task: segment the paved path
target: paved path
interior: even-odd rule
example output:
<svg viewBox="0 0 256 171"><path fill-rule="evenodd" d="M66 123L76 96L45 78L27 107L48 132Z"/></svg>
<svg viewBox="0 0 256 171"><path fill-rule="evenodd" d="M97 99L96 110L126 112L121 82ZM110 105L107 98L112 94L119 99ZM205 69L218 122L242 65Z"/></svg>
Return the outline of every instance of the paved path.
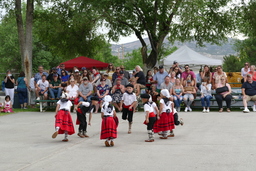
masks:
<svg viewBox="0 0 256 171"><path fill-rule="evenodd" d="M254 171L256 168L256 112L245 114L241 112L223 113L212 112L206 114L199 112L186 113L182 112L179 114L184 120L184 126L178 126L175 130L175 137L164 140L159 139L155 134L155 142L151 143L145 143L144 141L147 137L146 126L141 123L144 121L144 113L140 112L135 114L132 134L127 134L128 125L126 121L121 121L118 130L118 137L115 141L115 147L104 147L104 141L99 140L100 124L100 114L94 114L92 124L88 129L88 134L91 138L79 138L76 134L69 137L70 142L62 142L63 135L58 135L57 139L52 139L51 136L54 130L54 112L48 112L42 113L36 112L23 112L0 117L0 170L4 171L8 170L13 171L19 170L32 171L37 170L52 171L84 171L95 171L99 170L108 171L130 171L134 170L145 171L153 170L192 171ZM72 114L74 122L76 118L76 114ZM120 119L120 113L118 115Z"/></svg>

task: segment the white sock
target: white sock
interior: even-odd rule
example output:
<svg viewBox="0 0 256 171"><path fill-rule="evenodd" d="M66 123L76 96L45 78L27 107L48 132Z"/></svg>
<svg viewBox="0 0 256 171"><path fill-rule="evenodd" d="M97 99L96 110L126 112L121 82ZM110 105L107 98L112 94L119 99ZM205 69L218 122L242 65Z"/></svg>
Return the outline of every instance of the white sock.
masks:
<svg viewBox="0 0 256 171"><path fill-rule="evenodd" d="M60 127L56 127L55 130L56 131L58 131Z"/></svg>

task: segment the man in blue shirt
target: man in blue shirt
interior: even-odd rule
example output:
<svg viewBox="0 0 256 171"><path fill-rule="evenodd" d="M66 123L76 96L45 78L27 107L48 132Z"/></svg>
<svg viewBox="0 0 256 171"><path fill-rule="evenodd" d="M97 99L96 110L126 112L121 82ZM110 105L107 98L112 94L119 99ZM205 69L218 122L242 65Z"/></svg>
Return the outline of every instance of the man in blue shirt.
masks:
<svg viewBox="0 0 256 171"><path fill-rule="evenodd" d="M164 68L161 64L159 67L159 71L153 76L153 82L151 83L157 83L157 92L160 93L161 89L161 85L164 81L165 77L169 75L168 74L165 70L164 72Z"/></svg>
<svg viewBox="0 0 256 171"><path fill-rule="evenodd" d="M250 111L247 106L248 101L252 100L252 101L256 102L256 82L252 80L252 76L251 74L247 74L246 79L247 77L247 81L243 83L242 87L243 101L244 108L243 112L245 113L249 113ZM253 107L253 111L256 111L256 106L254 103Z"/></svg>

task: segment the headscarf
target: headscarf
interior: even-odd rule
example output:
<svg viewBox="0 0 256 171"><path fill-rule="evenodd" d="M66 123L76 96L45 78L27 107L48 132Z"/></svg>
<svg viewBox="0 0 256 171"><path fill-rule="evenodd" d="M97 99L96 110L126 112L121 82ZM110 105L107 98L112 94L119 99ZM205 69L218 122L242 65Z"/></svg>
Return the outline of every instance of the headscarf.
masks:
<svg viewBox="0 0 256 171"><path fill-rule="evenodd" d="M103 106L109 106L109 101L110 103L112 101L112 97L110 95L106 95L103 100L104 101Z"/></svg>
<svg viewBox="0 0 256 171"><path fill-rule="evenodd" d="M161 94L166 97L162 99L164 100L164 101L166 105L168 104L169 100L170 96L171 98L169 91L167 89L163 89L162 91L161 89Z"/></svg>

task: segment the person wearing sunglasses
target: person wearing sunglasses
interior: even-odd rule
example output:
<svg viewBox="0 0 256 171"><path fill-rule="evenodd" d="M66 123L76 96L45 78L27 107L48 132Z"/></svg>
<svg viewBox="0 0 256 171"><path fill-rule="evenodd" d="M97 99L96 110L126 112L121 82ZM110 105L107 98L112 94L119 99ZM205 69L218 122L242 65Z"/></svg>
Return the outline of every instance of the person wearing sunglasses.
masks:
<svg viewBox="0 0 256 171"><path fill-rule="evenodd" d="M182 72L181 81L182 84L185 88L187 81L188 80L190 79L191 81L191 85L195 87L196 87L196 76L194 72L190 70L189 65L186 65L184 66L185 70L186 71Z"/></svg>
<svg viewBox="0 0 256 171"><path fill-rule="evenodd" d="M119 77L119 73L121 69L119 66L117 67L116 67L115 71L112 75L112 82L113 84L116 79L117 78Z"/></svg>

